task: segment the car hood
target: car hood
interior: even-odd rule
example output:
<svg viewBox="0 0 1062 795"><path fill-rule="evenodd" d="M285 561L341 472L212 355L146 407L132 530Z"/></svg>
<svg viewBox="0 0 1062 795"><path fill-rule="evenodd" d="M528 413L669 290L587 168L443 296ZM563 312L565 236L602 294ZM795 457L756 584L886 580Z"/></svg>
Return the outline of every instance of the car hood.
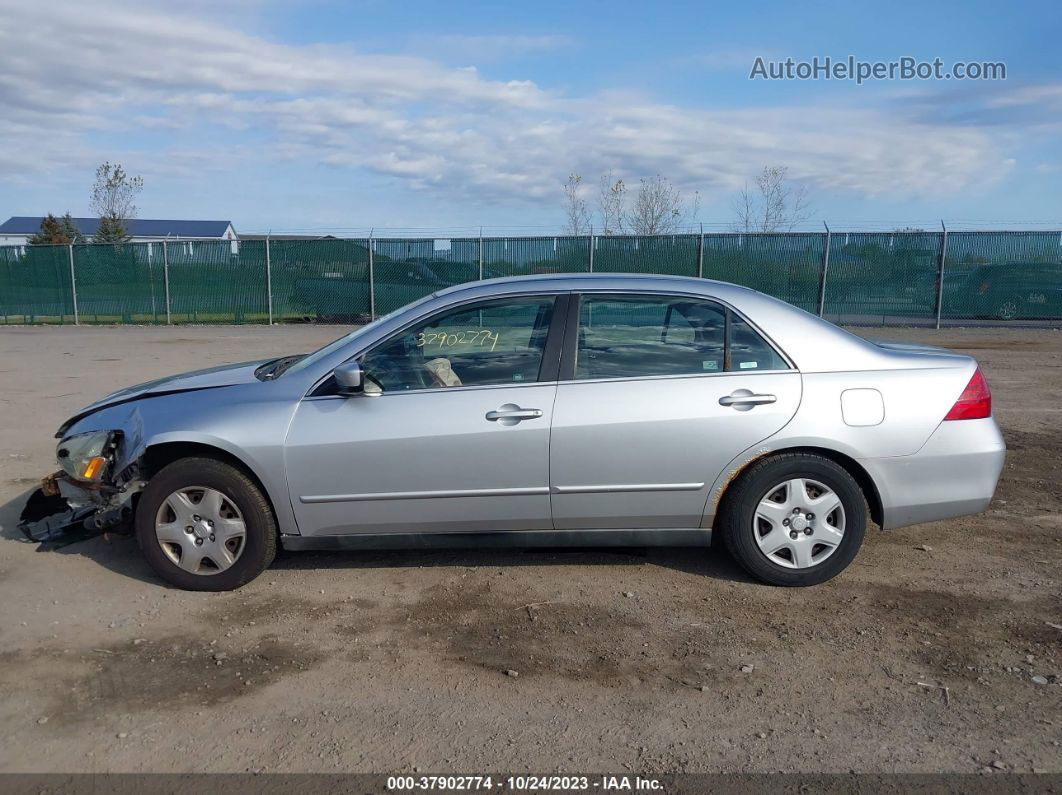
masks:
<svg viewBox="0 0 1062 795"><path fill-rule="evenodd" d="M66 428L88 415L110 406L152 396L228 386L256 381L255 370L270 359L220 366L166 377L121 389L106 396L85 407L63 424L57 436L61 435Z"/></svg>

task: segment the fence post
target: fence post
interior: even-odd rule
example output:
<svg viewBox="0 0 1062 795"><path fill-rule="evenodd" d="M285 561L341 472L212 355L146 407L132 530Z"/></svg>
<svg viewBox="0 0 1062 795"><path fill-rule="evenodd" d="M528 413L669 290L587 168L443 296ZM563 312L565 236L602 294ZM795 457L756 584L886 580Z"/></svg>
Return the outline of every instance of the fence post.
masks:
<svg viewBox="0 0 1062 795"><path fill-rule="evenodd" d="M155 252L153 246L153 242L147 242L148 252L148 261L149 283L151 295L152 320L153 324L157 325L158 319L156 292L154 282L153 260Z"/></svg>
<svg viewBox="0 0 1062 795"><path fill-rule="evenodd" d="M73 244L68 244L69 264L71 281L73 310L75 325L79 325L79 317L77 291L74 262Z"/></svg>
<svg viewBox="0 0 1062 795"><path fill-rule="evenodd" d="M482 227L480 227L478 250L478 276L479 280L483 280L484 271L483 252L483 236Z"/></svg>
<svg viewBox="0 0 1062 795"><path fill-rule="evenodd" d="M824 248L818 305L818 317L823 317L824 312L826 285L828 274L830 248L831 242L831 232L824 221L824 226L826 229L825 243Z"/></svg>
<svg viewBox="0 0 1062 795"><path fill-rule="evenodd" d="M271 251L270 244L271 230L268 230L265 242L266 268L268 309L268 322L271 327L274 321L272 283L271 278Z"/></svg>
<svg viewBox="0 0 1062 795"><path fill-rule="evenodd" d="M165 310L166 308L166 321L167 325L171 325L171 314L170 291L169 273L168 252L168 244L166 240L163 240L164 266Z"/></svg>
<svg viewBox="0 0 1062 795"><path fill-rule="evenodd" d="M370 321L375 321L375 305L374 282L374 264L373 241L373 231L371 228L368 243L368 264L369 286L370 314Z"/></svg>
<svg viewBox="0 0 1062 795"><path fill-rule="evenodd" d="M590 227L588 260L589 268L589 272L593 274L594 244L594 239L592 223Z"/></svg>
<svg viewBox="0 0 1062 795"><path fill-rule="evenodd" d="M700 223L700 229L698 255L697 274L698 278L703 278L703 265L704 243L703 223Z"/></svg>
<svg viewBox="0 0 1062 795"><path fill-rule="evenodd" d="M940 327L942 308L943 286L945 275L945 266L948 232L942 219L941 224L943 233L942 238L939 263L937 285L936 312L935 328L939 331Z"/></svg>

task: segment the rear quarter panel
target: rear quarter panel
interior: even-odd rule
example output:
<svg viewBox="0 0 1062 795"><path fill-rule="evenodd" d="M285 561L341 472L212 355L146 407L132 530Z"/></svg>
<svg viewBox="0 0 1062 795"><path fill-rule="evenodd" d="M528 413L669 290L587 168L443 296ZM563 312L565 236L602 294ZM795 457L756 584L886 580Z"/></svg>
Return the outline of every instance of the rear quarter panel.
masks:
<svg viewBox="0 0 1062 795"><path fill-rule="evenodd" d="M912 455L922 447L958 398L976 368L971 360L966 367L808 374L803 377L803 400L793 420L776 439L818 438L855 458L871 458ZM846 423L842 410L842 392L854 389L874 389L882 395L884 415L880 424L854 426Z"/></svg>
<svg viewBox="0 0 1062 795"><path fill-rule="evenodd" d="M813 447L836 451L856 460L909 456L918 452L930 438L965 387L976 368L974 360L961 356L922 356L911 354L917 362L928 366L899 369L804 373L801 404L791 422L774 435L737 456L714 483L706 504L706 522L712 521L721 495L731 480L751 462L767 454L802 447ZM846 423L842 410L842 392L853 389L871 389L880 392L884 406L883 418L879 424L854 426Z"/></svg>

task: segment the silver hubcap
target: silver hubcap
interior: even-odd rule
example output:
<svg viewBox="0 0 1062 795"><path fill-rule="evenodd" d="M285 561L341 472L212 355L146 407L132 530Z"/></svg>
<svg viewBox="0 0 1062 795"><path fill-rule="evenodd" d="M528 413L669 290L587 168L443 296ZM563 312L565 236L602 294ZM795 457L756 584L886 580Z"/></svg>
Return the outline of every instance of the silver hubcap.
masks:
<svg viewBox="0 0 1062 795"><path fill-rule="evenodd" d="M753 535L761 551L771 562L788 568L803 569L819 564L835 552L842 539L845 526L845 513L839 497L830 489L820 482L804 478L794 478L778 484L767 491L758 502L752 523Z"/></svg>
<svg viewBox="0 0 1062 795"><path fill-rule="evenodd" d="M155 527L157 539L167 557L185 571L201 575L210 575L226 570L236 562L243 550L246 536L246 526L238 509L230 499L217 490L199 486L190 486L174 492L165 499L156 514Z"/></svg>

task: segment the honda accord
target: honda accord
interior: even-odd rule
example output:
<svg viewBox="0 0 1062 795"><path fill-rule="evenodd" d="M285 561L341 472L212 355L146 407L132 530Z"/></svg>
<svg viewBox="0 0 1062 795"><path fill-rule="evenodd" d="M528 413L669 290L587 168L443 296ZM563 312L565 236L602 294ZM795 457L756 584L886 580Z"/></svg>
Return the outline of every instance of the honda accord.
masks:
<svg viewBox="0 0 1062 795"><path fill-rule="evenodd" d="M310 353L189 373L123 389L85 408L58 429L58 471L44 486L80 520L100 526L131 519L143 555L161 577L187 590L225 590L242 586L268 568L279 546L293 550L462 546L659 545L708 547L716 538L750 574L768 583L791 586L821 583L838 574L855 559L870 519L885 530L982 511L992 498L1005 453L985 378L972 358L931 346L873 343L755 290L716 281L668 276L555 274L474 282L438 291Z"/></svg>

